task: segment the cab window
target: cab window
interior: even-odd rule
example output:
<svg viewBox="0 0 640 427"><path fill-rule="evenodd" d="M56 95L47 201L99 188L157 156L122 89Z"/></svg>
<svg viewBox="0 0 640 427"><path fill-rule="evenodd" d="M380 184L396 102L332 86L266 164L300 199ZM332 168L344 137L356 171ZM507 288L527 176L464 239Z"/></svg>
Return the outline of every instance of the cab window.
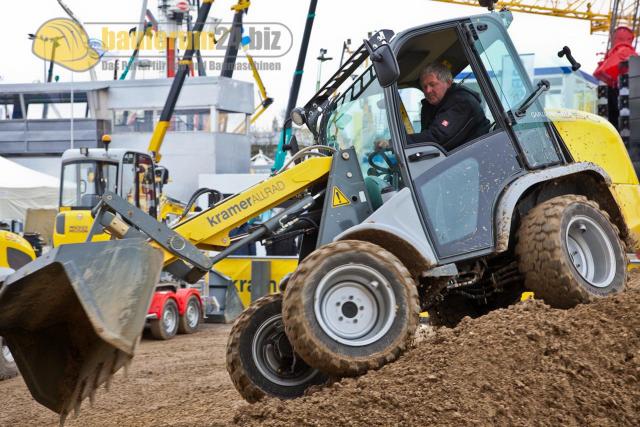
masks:
<svg viewBox="0 0 640 427"><path fill-rule="evenodd" d="M480 87L456 28L452 27L415 36L404 44L397 55L401 73L398 83L402 117L407 135L407 142L413 146L422 144L440 146L446 153L479 139L497 128L493 114ZM436 88L437 97L427 96L427 90L425 85Z"/></svg>
<svg viewBox="0 0 640 427"><path fill-rule="evenodd" d="M62 172L61 206L75 208L91 209L97 204L100 198L105 191L109 191L116 192L116 181L118 165L112 163L93 161L80 161L64 164Z"/></svg>
<svg viewBox="0 0 640 427"><path fill-rule="evenodd" d="M388 195L399 188L400 184L399 172L395 155L392 150L390 142L390 133L383 91L377 80L373 67L369 67L353 83L335 102L327 122L325 133L325 140L327 144L339 149L354 148L356 152L369 197L375 210L382 204L383 194Z"/></svg>
<svg viewBox="0 0 640 427"><path fill-rule="evenodd" d="M149 156L137 153L126 153L123 159L122 188L122 197L126 199L128 203L135 205L148 214L155 217L157 213L157 204L154 173L152 160Z"/></svg>

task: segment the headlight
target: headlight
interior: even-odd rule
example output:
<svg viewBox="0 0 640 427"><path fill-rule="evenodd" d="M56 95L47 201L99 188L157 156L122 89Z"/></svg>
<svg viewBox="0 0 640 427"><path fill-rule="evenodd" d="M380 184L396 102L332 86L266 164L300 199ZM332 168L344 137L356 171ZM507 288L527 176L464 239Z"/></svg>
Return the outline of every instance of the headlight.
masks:
<svg viewBox="0 0 640 427"><path fill-rule="evenodd" d="M306 117L305 110L302 108L295 108L291 113L291 118L294 124L298 126L303 126L306 122Z"/></svg>

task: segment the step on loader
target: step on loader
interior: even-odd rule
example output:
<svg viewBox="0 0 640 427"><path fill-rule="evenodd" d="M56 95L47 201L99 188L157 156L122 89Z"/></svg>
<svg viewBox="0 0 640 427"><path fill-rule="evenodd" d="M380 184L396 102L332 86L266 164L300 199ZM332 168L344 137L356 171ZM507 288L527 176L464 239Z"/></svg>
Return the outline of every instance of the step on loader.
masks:
<svg viewBox="0 0 640 427"><path fill-rule="evenodd" d="M333 377L358 375L396 360L412 341L420 311L428 311L433 326L453 326L465 316L473 317L516 302L527 289L553 307L567 308L626 290L627 250L633 251L640 226L640 185L625 147L612 125L593 114L567 110L544 111L542 101L549 82L532 83L506 31L513 18L507 10L416 27L395 35L390 29L377 32L362 44L305 106L293 111L292 120L312 131L316 145L299 150L283 168L264 181L168 228L113 193L105 193L96 207L91 234L106 231L115 241L74 245L48 259L28 264L6 280L0 289L0 336L5 336L35 399L64 416L133 355L137 323L161 267L182 280L193 282L242 244L283 235L300 235L300 263L295 272L280 284L281 293L255 301L236 321L227 346L227 367L236 388L250 402L265 396L292 398ZM482 127L468 132L477 123L457 121L456 116L436 116L441 136L452 127L453 138L444 140L421 117L420 106L427 90L419 83L433 64L439 64L439 81L476 95L472 108L483 113ZM280 213L241 236L229 237L229 231L277 205ZM121 307L120 295L134 295L140 302ZM213 258L200 251L217 251Z"/></svg>

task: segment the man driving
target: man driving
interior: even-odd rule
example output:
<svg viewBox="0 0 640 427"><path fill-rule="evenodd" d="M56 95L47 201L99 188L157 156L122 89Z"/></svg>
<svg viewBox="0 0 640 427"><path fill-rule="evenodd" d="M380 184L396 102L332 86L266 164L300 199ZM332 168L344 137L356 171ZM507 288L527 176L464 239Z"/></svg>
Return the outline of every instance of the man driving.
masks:
<svg viewBox="0 0 640 427"><path fill-rule="evenodd" d="M453 77L451 72L445 65L438 63L431 63L424 68L420 75L420 85L426 98L422 100L421 121L421 132L409 136L409 143L436 142L446 150L450 151L471 140L489 132L490 122L485 116L481 103L481 99L478 94L458 84L453 83Z"/></svg>

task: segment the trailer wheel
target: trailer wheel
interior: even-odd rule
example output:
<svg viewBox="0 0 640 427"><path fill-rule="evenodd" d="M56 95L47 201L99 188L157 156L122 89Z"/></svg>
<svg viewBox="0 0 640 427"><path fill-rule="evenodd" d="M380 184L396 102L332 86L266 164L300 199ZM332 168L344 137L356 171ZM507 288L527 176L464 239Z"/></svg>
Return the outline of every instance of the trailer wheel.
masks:
<svg viewBox="0 0 640 427"><path fill-rule="evenodd" d="M283 301L283 318L287 334L295 349L309 365L333 375L348 376L359 375L371 369L377 369L397 359L413 338L419 319L419 308L417 288L411 275L398 258L378 245L363 241L345 240L326 245L313 252L301 263L289 281Z"/></svg>
<svg viewBox="0 0 640 427"><path fill-rule="evenodd" d="M202 320L202 312L200 300L197 296L193 295L189 297L183 316L182 314L179 319L178 332L181 334L191 334L195 332Z"/></svg>
<svg viewBox="0 0 640 427"><path fill-rule="evenodd" d="M519 268L525 278L525 285L548 304L557 308L569 308L581 303L586 303L605 296L624 291L627 279L625 247L619 236L619 231L611 221L607 213L599 208L598 204L583 196L573 195L565 195L548 200L534 207L525 217L519 230L516 251L519 261Z"/></svg>
<svg viewBox="0 0 640 427"><path fill-rule="evenodd" d="M10 351L3 338L0 336L0 380L4 380L12 378L18 375L18 370L12 355Z"/></svg>
<svg viewBox="0 0 640 427"><path fill-rule="evenodd" d="M167 340L172 338L177 334L179 319L179 311L176 302L172 299L167 299L162 309L160 318L151 320L150 323L150 330L153 337L159 340Z"/></svg>
<svg viewBox="0 0 640 427"><path fill-rule="evenodd" d="M288 399L299 397L311 386L325 383L328 379L325 374L308 366L293 350L284 331L282 320L282 294L272 294L259 299L250 306L238 317L231 331L227 346L227 369L235 387L242 397L250 403L255 402L266 396Z"/></svg>

